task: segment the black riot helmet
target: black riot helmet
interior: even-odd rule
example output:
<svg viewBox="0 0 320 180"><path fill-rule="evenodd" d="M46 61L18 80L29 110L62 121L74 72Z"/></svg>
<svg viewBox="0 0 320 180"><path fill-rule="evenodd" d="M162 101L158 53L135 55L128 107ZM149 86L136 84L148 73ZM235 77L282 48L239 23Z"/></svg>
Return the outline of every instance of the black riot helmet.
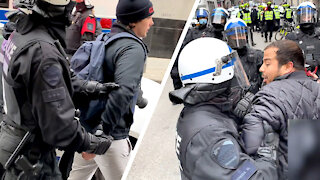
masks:
<svg viewBox="0 0 320 180"><path fill-rule="evenodd" d="M70 0L14 0L13 5L16 8L25 8L32 11L32 13L36 13L44 17L45 18L57 18L55 17L68 18L69 20L69 17L75 4L76 3Z"/></svg>

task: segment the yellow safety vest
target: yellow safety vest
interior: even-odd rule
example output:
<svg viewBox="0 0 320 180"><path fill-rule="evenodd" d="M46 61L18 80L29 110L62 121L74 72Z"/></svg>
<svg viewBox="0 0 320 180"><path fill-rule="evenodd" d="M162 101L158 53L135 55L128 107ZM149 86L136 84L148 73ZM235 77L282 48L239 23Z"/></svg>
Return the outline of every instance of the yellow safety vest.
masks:
<svg viewBox="0 0 320 180"><path fill-rule="evenodd" d="M248 25L248 23L251 24L252 23L251 19L250 12L246 13L243 13L243 19Z"/></svg>
<svg viewBox="0 0 320 180"><path fill-rule="evenodd" d="M239 11L237 15L237 18L241 18L241 14L243 14L243 11Z"/></svg>
<svg viewBox="0 0 320 180"><path fill-rule="evenodd" d="M275 15L275 19L280 19L280 11L278 10L274 10Z"/></svg>
<svg viewBox="0 0 320 180"><path fill-rule="evenodd" d="M273 20L273 11L266 11L264 12L265 20Z"/></svg>
<svg viewBox="0 0 320 180"><path fill-rule="evenodd" d="M292 9L288 8L286 10L286 17L287 19L291 19L292 17Z"/></svg>
<svg viewBox="0 0 320 180"><path fill-rule="evenodd" d="M263 19L264 10L263 12L263 10L261 11L260 12L260 21L264 20Z"/></svg>

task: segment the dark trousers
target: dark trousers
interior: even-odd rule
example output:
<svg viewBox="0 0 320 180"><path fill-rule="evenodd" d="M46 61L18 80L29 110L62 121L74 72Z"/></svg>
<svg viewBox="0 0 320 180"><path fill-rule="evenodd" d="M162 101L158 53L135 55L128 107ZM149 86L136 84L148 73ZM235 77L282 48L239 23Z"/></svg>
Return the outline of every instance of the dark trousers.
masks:
<svg viewBox="0 0 320 180"><path fill-rule="evenodd" d="M270 32L269 35L270 33L269 40L271 40L273 31L274 25L273 21L266 21L265 26L265 39L267 42L268 36L268 32Z"/></svg>

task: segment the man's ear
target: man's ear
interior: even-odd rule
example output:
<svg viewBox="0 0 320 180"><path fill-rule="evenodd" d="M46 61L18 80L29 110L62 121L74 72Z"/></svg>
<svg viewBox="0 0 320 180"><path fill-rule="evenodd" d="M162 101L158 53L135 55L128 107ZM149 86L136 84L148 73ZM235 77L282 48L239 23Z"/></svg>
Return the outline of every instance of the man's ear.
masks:
<svg viewBox="0 0 320 180"><path fill-rule="evenodd" d="M290 73L295 71L294 65L292 61L290 61L284 65L285 67L285 74Z"/></svg>

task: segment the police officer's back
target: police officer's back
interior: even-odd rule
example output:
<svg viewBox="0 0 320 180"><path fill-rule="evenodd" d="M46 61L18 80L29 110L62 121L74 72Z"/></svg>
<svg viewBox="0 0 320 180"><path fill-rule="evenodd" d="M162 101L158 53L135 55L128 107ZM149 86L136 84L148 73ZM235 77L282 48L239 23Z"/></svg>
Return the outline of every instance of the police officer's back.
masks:
<svg viewBox="0 0 320 180"><path fill-rule="evenodd" d="M243 170L247 169L247 175L248 179L276 179L276 167L272 159L264 157L254 160L244 153L238 130L238 121L236 117L233 113L233 109L236 105L241 97L246 83L239 79L244 79L244 73L239 73L237 65L240 61L237 56L237 52L231 52L229 46L223 41L213 38L200 38L189 43L181 52L179 64L179 70L184 87L178 90L170 92L176 103L183 103L184 107L177 122L176 151L180 164L181 179L235 179L240 178L244 172ZM199 49L210 50L210 53L202 54L194 54L191 52ZM193 63L196 58L198 63Z"/></svg>
<svg viewBox="0 0 320 180"><path fill-rule="evenodd" d="M68 22L68 16L72 8L73 3L70 1L58 0L53 2L48 0L29 1L17 1L16 7L21 7L28 8L30 14L25 14L18 18L16 30L10 36L4 52L4 67L3 76L4 80L5 108L6 114L4 122L1 126L0 143L0 163L7 168L5 179L17 179L17 177L24 179L46 179L50 178L61 179L61 175L58 169L55 154L55 148L61 148L62 150L104 154L111 144L111 139L106 137L97 137L87 133L81 126L79 121L74 119L75 113L75 109L71 98L73 94L73 89L74 85L70 77L70 73L68 63L63 48L65 45L64 40L65 26ZM6 164L9 158L12 154L17 155L12 160L10 165ZM21 149L19 149L19 143L21 143Z"/></svg>

